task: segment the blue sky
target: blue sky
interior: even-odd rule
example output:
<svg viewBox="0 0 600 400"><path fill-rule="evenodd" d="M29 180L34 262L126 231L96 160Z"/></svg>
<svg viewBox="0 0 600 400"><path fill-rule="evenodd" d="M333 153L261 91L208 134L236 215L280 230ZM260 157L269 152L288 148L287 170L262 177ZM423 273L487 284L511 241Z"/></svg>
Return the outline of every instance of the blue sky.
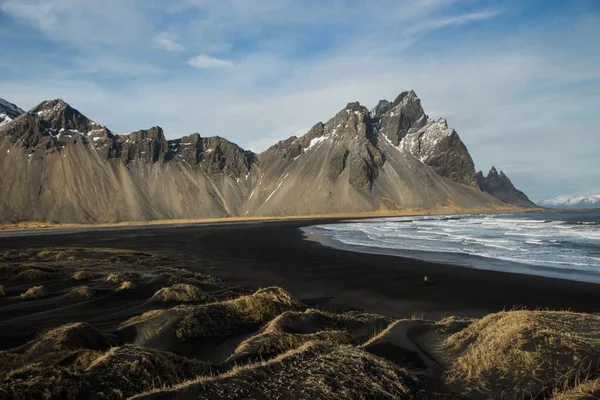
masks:
<svg viewBox="0 0 600 400"><path fill-rule="evenodd" d="M561 194L600 193L600 0L526 1L426 0L387 1L197 0L0 0L0 72L0 96L27 109L46 99L62 98L91 118L120 134L160 124L169 139L196 132L204 136L220 135L257 152L286 137L303 134L317 121L326 121L352 100L372 108L380 98L393 99L399 92L414 88L431 118L446 117L469 148L478 169L488 170L492 164L506 172L517 186L537 200Z"/></svg>

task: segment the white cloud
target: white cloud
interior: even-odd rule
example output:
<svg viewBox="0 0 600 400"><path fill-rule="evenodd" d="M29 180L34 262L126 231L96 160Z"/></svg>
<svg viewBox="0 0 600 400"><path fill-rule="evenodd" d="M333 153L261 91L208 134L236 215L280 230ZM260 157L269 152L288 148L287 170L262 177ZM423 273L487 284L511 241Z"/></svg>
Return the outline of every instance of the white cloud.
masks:
<svg viewBox="0 0 600 400"><path fill-rule="evenodd" d="M228 60L222 59L205 54L200 54L200 55L193 57L188 60L188 65L189 65L195 68L202 69L225 68L233 67L233 63Z"/></svg>
<svg viewBox="0 0 600 400"><path fill-rule="evenodd" d="M142 43L151 29L151 25L137 7L134 0L114 0L92 1L70 0L6 0L0 4L0 10L5 13L29 24L52 39L64 43L88 48L99 43L117 46Z"/></svg>
<svg viewBox="0 0 600 400"><path fill-rule="evenodd" d="M491 19L501 14L501 10L485 10L476 12L446 17L430 19L413 25L404 30L404 33L410 36L440 29L452 26L458 26L480 21Z"/></svg>
<svg viewBox="0 0 600 400"><path fill-rule="evenodd" d="M153 40L154 44L160 49L167 51L177 52L185 50L184 46L178 43L169 35L165 33L160 33L155 36Z"/></svg>

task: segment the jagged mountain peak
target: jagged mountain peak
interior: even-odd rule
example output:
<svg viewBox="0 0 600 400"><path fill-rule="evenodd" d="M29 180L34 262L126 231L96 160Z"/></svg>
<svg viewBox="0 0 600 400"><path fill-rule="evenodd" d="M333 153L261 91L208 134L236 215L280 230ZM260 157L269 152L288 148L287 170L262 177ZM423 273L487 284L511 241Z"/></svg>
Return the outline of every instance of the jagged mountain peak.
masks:
<svg viewBox="0 0 600 400"><path fill-rule="evenodd" d="M498 172L496 168L493 165L487 176L484 176L482 171L479 171L476 176L477 183L481 190L492 195L497 198L507 203L527 207L535 207L536 205L521 191L515 188L515 187L507 175L502 171Z"/></svg>
<svg viewBox="0 0 600 400"><path fill-rule="evenodd" d="M370 112L371 118L376 122L376 129L380 132L396 146L399 145L400 141L408 134L416 131L424 127L429 121L428 117L425 113L421 105L420 100L414 90L402 92L392 103L386 100L381 100L374 109Z"/></svg>

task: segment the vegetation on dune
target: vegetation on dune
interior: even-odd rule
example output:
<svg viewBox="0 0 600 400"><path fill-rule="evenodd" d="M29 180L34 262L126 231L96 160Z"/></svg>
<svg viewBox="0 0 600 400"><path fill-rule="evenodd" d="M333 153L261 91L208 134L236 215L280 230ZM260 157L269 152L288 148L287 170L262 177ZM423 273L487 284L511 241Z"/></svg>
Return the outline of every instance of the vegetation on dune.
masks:
<svg viewBox="0 0 600 400"><path fill-rule="evenodd" d="M222 302L195 306L179 310L184 310L183 316L177 325L176 332L177 337L183 341L196 338L220 338L239 333L244 327L260 325L276 317L284 311L301 309L305 307L286 291L277 287L263 288L251 295L239 297L235 299Z"/></svg>
<svg viewBox="0 0 600 400"><path fill-rule="evenodd" d="M560 391L552 397L552 400L593 400L600 399L600 378L592 379L581 383L575 387L561 392Z"/></svg>
<svg viewBox="0 0 600 400"><path fill-rule="evenodd" d="M136 285L133 282L129 281L125 281L121 283L121 284L117 289L117 291L135 289Z"/></svg>
<svg viewBox="0 0 600 400"><path fill-rule="evenodd" d="M442 345L445 351L453 352L458 355L447 374L448 381L460 390L468 393L476 391L504 398L529 398L545 393L550 393L557 387L567 387L587 376L597 373L600 361L600 317L594 315L554 311L528 311L522 310L496 313L486 316L447 338Z"/></svg>
<svg viewBox="0 0 600 400"><path fill-rule="evenodd" d="M20 295L21 298L25 300L34 300L43 298L48 296L49 295L48 291L43 287L45 286L35 286L30 288L25 292Z"/></svg>
<svg viewBox="0 0 600 400"><path fill-rule="evenodd" d="M153 295L153 298L165 302L179 302L183 303L196 302L208 303L214 300L212 297L197 287L189 284L180 283L169 287L162 288Z"/></svg>
<svg viewBox="0 0 600 400"><path fill-rule="evenodd" d="M120 347L114 347L103 354L95 352L95 356L88 361L88 365L72 368L68 366L34 363L8 372L0 385L0 398L27 399L37 398L44 399L59 399L72 400L85 398L104 399L123 399L144 391L169 387L189 379L204 375L211 375L219 371L216 367L197 361L184 358L170 353L133 346L127 345Z"/></svg>
<svg viewBox="0 0 600 400"><path fill-rule="evenodd" d="M94 278L94 274L93 274L87 270L80 270L76 272L72 275L72 279L78 281L90 280Z"/></svg>
<svg viewBox="0 0 600 400"><path fill-rule="evenodd" d="M107 276L106 281L107 282L115 284L121 284L128 281L133 281L138 278L139 278L139 275L135 273L131 272L125 272L121 273L111 273Z"/></svg>
<svg viewBox="0 0 600 400"><path fill-rule="evenodd" d="M328 331L306 334L292 334L278 331L266 330L264 332L249 338L241 342L236 349L230 360L252 360L261 359L266 360L289 351L297 348L308 342L324 342L334 344L355 344L354 338L347 332L338 330Z"/></svg>
<svg viewBox="0 0 600 400"><path fill-rule="evenodd" d="M25 280L40 280L47 279L51 274L47 271L35 268L28 268L19 273L19 278L21 278Z"/></svg>
<svg viewBox="0 0 600 400"><path fill-rule="evenodd" d="M412 398L411 392L419 383L416 377L409 372L391 363L351 346L333 345L321 342L309 342L299 347L271 360L234 369L227 373L211 378L202 378L179 386L172 390L157 390L147 394L134 397L138 399L165 399L174 397L175 390L182 390L191 398L259 398L328 399L405 399Z"/></svg>
<svg viewBox="0 0 600 400"><path fill-rule="evenodd" d="M271 321L266 329L273 331L275 330L284 332L305 334L331 330L356 331L355 336L359 336L367 337L373 330L377 330L386 326L393 321L391 318L369 313L357 313L337 314L314 309L308 309L303 312L295 311L290 311L283 313Z"/></svg>
<svg viewBox="0 0 600 400"><path fill-rule="evenodd" d="M91 299L94 295L94 291L87 286L80 286L71 290L69 294L69 297L75 300L86 300Z"/></svg>
<svg viewBox="0 0 600 400"><path fill-rule="evenodd" d="M24 359L30 362L40 362L46 360L55 361L75 351L83 349L99 351L107 350L117 341L111 336L106 334L86 323L70 323L51 330L43 334L38 338L25 345L21 351Z"/></svg>

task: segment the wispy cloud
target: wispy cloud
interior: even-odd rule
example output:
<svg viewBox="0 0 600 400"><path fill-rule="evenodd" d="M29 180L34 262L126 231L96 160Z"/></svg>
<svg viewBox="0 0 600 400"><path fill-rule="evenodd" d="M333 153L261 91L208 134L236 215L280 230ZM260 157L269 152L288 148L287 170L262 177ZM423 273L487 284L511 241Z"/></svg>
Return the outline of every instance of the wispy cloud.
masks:
<svg viewBox="0 0 600 400"><path fill-rule="evenodd" d="M194 57L193 57L188 60L188 65L189 65L195 68L202 69L227 68L233 67L233 63L229 60L222 59L205 54L200 54Z"/></svg>
<svg viewBox="0 0 600 400"><path fill-rule="evenodd" d="M481 11L433 19L418 23L408 27L404 32L409 36L441 29L452 26L459 26L475 22L487 20L495 17L501 14L502 10L486 10Z"/></svg>
<svg viewBox="0 0 600 400"><path fill-rule="evenodd" d="M167 51L175 52L179 52L185 50L185 47L179 43L176 42L169 34L165 33L159 33L154 37L153 41L156 46L160 49Z"/></svg>

